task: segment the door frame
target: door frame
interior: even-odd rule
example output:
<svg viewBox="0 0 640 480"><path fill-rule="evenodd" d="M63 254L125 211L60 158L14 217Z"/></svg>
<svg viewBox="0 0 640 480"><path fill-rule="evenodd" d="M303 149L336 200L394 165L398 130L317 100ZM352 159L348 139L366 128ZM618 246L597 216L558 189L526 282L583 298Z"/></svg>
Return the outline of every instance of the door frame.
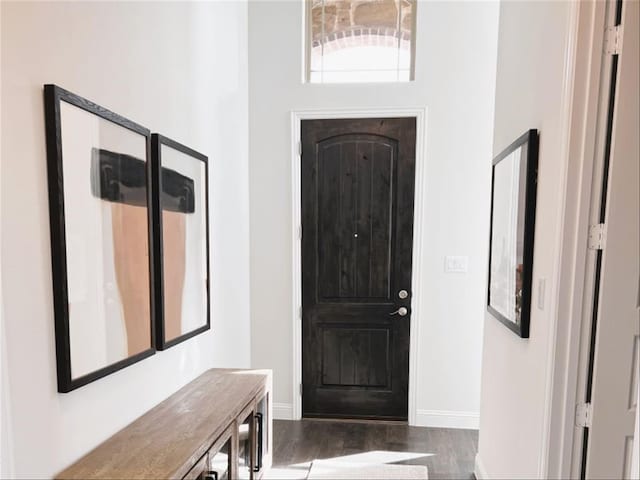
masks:
<svg viewBox="0 0 640 480"><path fill-rule="evenodd" d="M563 216L563 227L560 232L561 253L558 257L559 264L556 314L553 341L550 346L550 363L547 376L545 431L540 472L544 478L578 478L584 439L575 424L576 405L585 398L592 309L594 297L594 270L593 251L587 248L588 226L594 223L593 205L600 202L603 156L605 105L608 100L602 97L601 92L608 93L610 76L601 74L601 69L612 61L609 55L603 55L605 40L604 26L609 2L589 2L571 4L567 52L568 58L564 81L566 98L564 139L567 151Z"/></svg>
<svg viewBox="0 0 640 480"><path fill-rule="evenodd" d="M410 331L409 360L408 419L409 425L416 425L417 413L418 369L420 354L419 330L420 324L418 320L421 310L421 269L423 254L423 203L426 181L426 151L425 147L427 107L390 108L364 108L297 110L291 111L291 230L292 252L292 300L291 310L293 351L292 366L292 393L293 403L292 420L302 419L302 398L301 393L302 373L302 271L301 228L301 163L300 159L301 125L302 120L369 118L386 118L411 117L416 119L416 146L412 270L412 285Z"/></svg>

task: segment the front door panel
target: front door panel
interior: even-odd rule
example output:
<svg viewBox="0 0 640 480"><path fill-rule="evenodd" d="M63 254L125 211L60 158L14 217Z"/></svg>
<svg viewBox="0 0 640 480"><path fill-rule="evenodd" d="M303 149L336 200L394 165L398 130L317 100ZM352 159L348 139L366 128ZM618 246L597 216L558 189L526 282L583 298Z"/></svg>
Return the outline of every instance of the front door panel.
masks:
<svg viewBox="0 0 640 480"><path fill-rule="evenodd" d="M303 145L301 176L303 236L302 245L303 285L303 410L304 416L407 419L408 366L415 155L415 118L395 119L319 120L303 121L301 134ZM406 315L392 314L401 307L405 307ZM405 290L408 294L401 299L399 290Z"/></svg>

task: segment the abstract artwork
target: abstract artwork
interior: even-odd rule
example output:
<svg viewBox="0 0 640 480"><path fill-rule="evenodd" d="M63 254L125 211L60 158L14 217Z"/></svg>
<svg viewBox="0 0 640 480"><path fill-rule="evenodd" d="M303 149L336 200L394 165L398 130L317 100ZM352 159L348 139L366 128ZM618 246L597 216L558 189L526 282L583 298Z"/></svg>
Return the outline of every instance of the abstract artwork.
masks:
<svg viewBox="0 0 640 480"><path fill-rule="evenodd" d="M157 284L159 288L156 294L156 344L158 349L163 350L209 329L209 253L208 230L208 164L207 157L164 136L152 134L152 153L154 222L158 233L154 234Z"/></svg>
<svg viewBox="0 0 640 480"><path fill-rule="evenodd" d="M493 160L492 179L491 222L488 294L488 312L524 339L529 337L530 314L532 283L533 249L535 226L535 211L537 180L538 134L537 130L529 130L510 145Z"/></svg>
<svg viewBox="0 0 640 480"><path fill-rule="evenodd" d="M44 85L51 237L58 383L59 392L67 392L154 354L154 325L152 311L153 287L153 252L150 246L150 164L147 160L150 135L149 130L94 103L54 85Z"/></svg>

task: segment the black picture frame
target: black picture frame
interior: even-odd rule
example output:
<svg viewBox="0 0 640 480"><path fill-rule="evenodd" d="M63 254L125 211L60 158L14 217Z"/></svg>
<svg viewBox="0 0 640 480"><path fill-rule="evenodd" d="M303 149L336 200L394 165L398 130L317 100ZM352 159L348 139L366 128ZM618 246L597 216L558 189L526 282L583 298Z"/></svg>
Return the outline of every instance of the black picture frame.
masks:
<svg viewBox="0 0 640 480"><path fill-rule="evenodd" d="M493 159L492 166L491 211L487 300L487 309L490 314L522 338L529 338L532 289L532 275L534 252L535 220L538 164L539 135L537 129L531 129L517 139ZM516 243L522 243L521 293L519 301L519 319L517 314L518 304L518 288L516 279L516 289L514 293L514 304L517 308L513 318L509 318L492 304L491 292L492 288L492 272L497 268L493 263L498 261L493 256L495 217L497 208L496 201L496 167L511 158L511 154L519 149L522 153L519 160L525 164L519 166L520 172L524 174L524 179L521 174L518 179L518 203L516 207L516 212L523 212L523 219L524 223L521 234L516 228ZM520 194L522 188L526 190ZM524 205L520 204L524 198Z"/></svg>
<svg viewBox="0 0 640 480"><path fill-rule="evenodd" d="M209 188L208 183L209 173L207 156L194 150L189 147L158 133L152 133L151 140L153 209L154 243L154 269L156 273L155 278L156 346L157 350L164 350L187 340L206 331L211 328L210 315L210 256L209 233ZM162 149L163 145L171 148L192 158L196 161L203 162L204 168L205 225L206 267L206 323L202 326L171 339L166 339L164 295L165 284L164 277L163 220L161 198L163 190L162 179Z"/></svg>
<svg viewBox="0 0 640 480"><path fill-rule="evenodd" d="M44 86L45 128L47 161L52 270L57 376L58 392L66 393L106 376L150 356L155 353L154 316L154 283L152 237L152 208L150 184L150 172L151 164L149 160L150 142L150 131L144 127L101 106L56 85L48 84ZM62 137L61 102L66 102L87 112L145 137L146 167L146 195L149 256L150 348L77 378L72 378L69 314L69 297L65 216L63 158Z"/></svg>

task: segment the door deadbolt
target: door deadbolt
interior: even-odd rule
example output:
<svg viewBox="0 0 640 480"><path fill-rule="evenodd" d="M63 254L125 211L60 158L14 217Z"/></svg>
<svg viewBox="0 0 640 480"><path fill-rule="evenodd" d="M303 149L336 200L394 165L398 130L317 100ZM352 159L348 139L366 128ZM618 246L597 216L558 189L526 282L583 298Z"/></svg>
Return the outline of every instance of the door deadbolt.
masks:
<svg viewBox="0 0 640 480"><path fill-rule="evenodd" d="M403 289L398 292L398 297L401 299L406 299L408 296L408 291Z"/></svg>

